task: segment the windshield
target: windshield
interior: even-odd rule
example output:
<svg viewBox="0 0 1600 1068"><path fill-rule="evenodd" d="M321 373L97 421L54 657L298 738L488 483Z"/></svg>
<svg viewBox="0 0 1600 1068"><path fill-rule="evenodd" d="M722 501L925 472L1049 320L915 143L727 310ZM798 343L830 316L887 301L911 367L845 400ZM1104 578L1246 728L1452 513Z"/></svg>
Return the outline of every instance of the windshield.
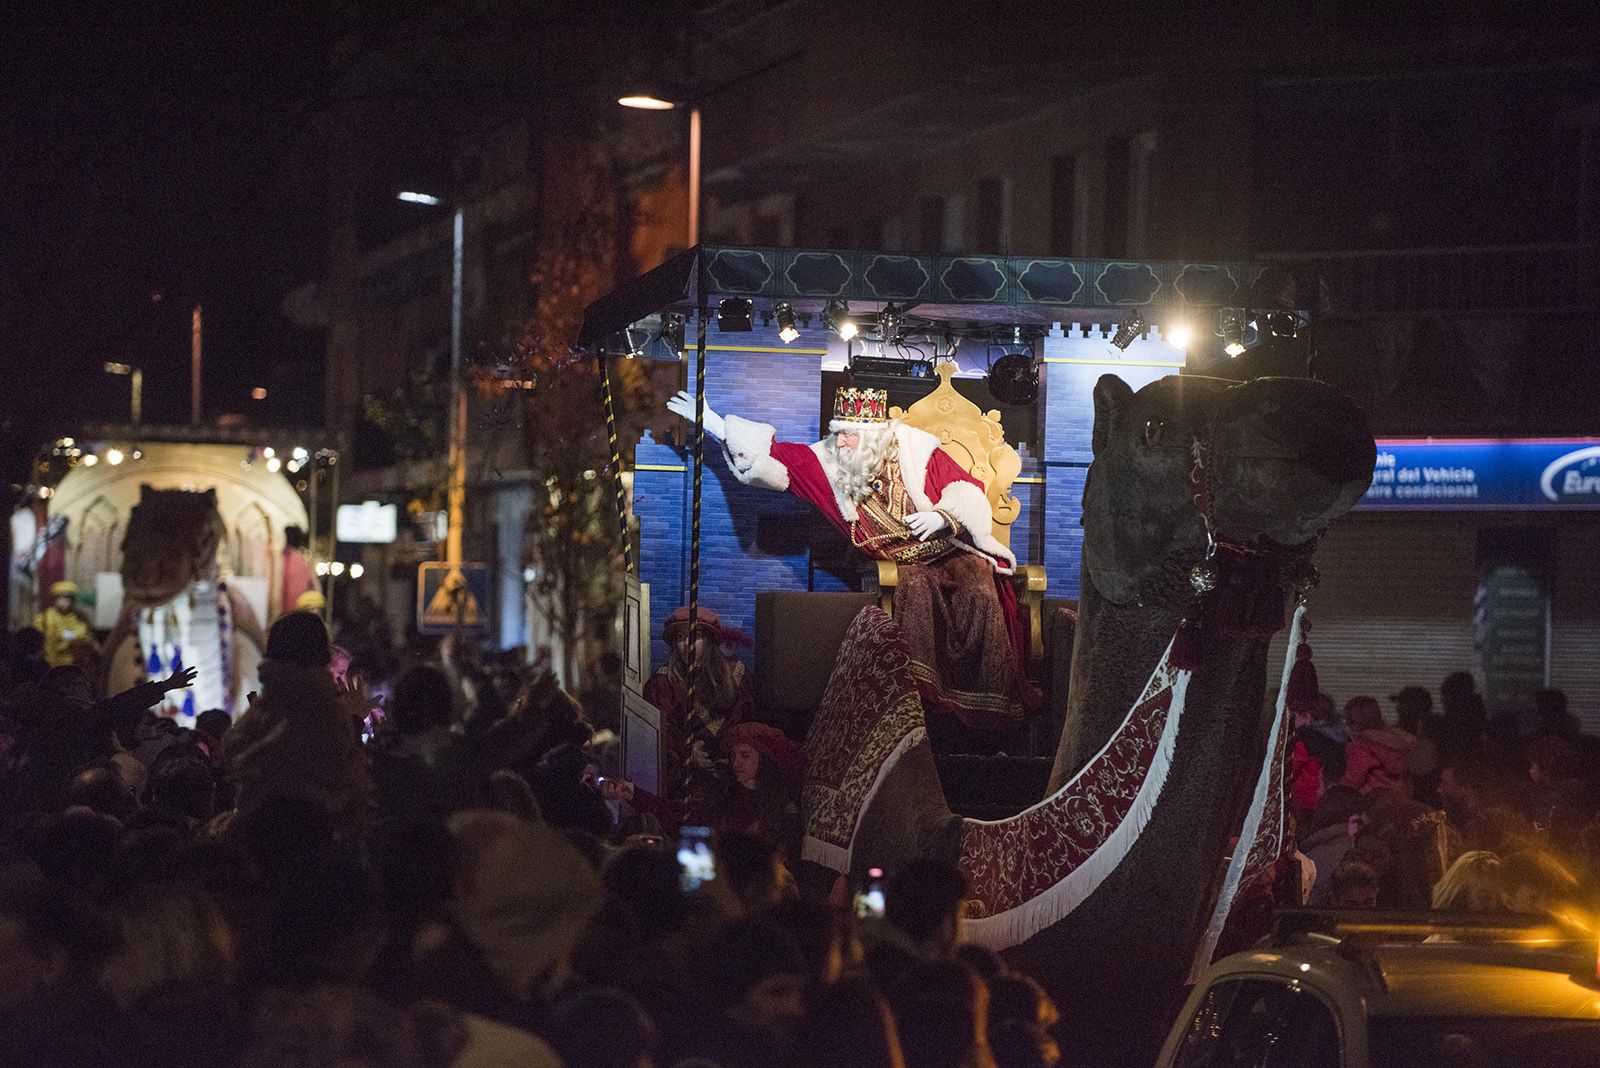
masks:
<svg viewBox="0 0 1600 1068"><path fill-rule="evenodd" d="M1369 1065L1373 1068L1414 1068L1419 1065L1448 1064L1455 1068L1600 1068L1600 1021L1527 1018L1453 1018L1376 1017L1369 1020Z"/></svg>

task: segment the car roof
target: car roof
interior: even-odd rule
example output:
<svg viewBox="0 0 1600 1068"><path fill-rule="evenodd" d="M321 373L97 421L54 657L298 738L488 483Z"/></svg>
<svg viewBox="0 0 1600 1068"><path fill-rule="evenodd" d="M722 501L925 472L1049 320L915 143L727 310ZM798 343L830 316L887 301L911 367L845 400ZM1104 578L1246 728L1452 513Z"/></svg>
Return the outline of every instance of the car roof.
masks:
<svg viewBox="0 0 1600 1068"><path fill-rule="evenodd" d="M1596 944L1591 940L1578 941L1551 930L1548 922L1442 923L1438 917L1390 916L1371 922L1371 914L1343 914L1330 923L1290 923L1271 943L1233 955L1212 966L1209 983L1230 975L1266 975L1308 988L1341 1008L1375 1017L1410 1016L1498 1016L1600 1020L1600 982L1596 981Z"/></svg>

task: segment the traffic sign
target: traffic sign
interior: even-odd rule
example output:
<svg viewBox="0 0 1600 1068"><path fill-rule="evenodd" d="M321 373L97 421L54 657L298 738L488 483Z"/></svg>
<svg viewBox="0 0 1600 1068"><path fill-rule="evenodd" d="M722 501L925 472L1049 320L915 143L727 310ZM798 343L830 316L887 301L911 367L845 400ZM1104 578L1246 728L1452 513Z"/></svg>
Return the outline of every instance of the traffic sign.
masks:
<svg viewBox="0 0 1600 1068"><path fill-rule="evenodd" d="M423 562L418 567L417 623L419 632L427 634L449 633L459 629L478 634L487 632L489 626L490 576L488 565L480 563Z"/></svg>

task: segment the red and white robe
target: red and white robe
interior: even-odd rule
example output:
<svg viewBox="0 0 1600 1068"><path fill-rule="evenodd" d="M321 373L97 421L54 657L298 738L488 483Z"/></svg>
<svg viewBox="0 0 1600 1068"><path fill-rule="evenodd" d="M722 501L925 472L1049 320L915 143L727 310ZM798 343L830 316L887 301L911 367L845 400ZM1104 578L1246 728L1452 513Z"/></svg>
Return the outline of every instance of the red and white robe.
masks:
<svg viewBox="0 0 1600 1068"><path fill-rule="evenodd" d="M728 415L724 448L733 475L745 484L792 493L810 502L866 556L897 561L900 576L895 595L895 618L906 638L925 705L975 728L1000 729L1019 723L1032 690L1025 677L1023 643L1014 590L1008 580L1017 565L1013 553L991 535L992 511L983 486L942 450L935 435L891 421L896 446L868 498L854 502L840 488L837 469L825 441L807 445L776 441L774 427ZM951 528L924 543L903 523L908 514L939 511Z"/></svg>

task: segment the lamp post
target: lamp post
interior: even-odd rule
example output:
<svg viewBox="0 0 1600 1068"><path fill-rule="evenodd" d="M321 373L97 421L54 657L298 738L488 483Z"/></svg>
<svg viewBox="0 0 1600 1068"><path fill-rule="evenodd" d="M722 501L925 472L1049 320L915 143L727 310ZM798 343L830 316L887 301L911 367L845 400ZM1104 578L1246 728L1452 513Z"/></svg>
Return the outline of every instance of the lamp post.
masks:
<svg viewBox="0 0 1600 1068"><path fill-rule="evenodd" d="M103 370L109 374L130 377L130 424L136 427L140 425L142 417L142 369L129 364L109 361L103 365Z"/></svg>
<svg viewBox="0 0 1600 1068"><path fill-rule="evenodd" d="M462 346L464 207L458 203L453 212L451 320L451 395L448 456L449 466L446 562L456 564L461 563L466 491L467 396L462 383ZM406 191L398 194L397 198L408 203L437 206L443 203L442 198L426 193Z"/></svg>
<svg viewBox="0 0 1600 1068"><path fill-rule="evenodd" d="M698 244L702 203L701 198L701 156L702 144L701 111L698 105L690 104L688 112L688 177L689 193L687 246L692 247ZM617 103L622 106L642 110L666 111L681 107L677 101L655 96L648 93L638 93L619 97Z"/></svg>

